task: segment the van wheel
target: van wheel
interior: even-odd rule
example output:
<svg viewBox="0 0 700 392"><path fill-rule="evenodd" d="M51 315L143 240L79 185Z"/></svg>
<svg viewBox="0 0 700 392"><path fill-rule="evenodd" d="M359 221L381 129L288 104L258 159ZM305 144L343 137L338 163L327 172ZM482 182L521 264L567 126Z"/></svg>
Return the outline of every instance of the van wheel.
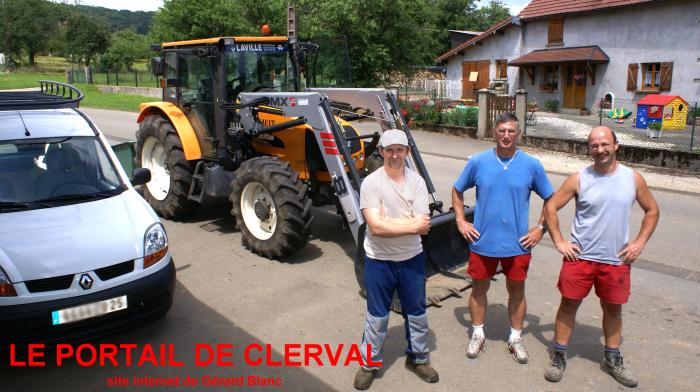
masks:
<svg viewBox="0 0 700 392"><path fill-rule="evenodd" d="M179 137L170 122L161 116L151 115L141 122L136 135L136 166L149 169L152 176L151 181L142 187L145 198L158 214L165 218L176 218L183 217L191 213L197 208L198 204L188 198L189 188L192 181L193 164L185 159L183 147Z"/></svg>
<svg viewBox="0 0 700 392"><path fill-rule="evenodd" d="M236 218L236 226L241 232L243 245L255 253L270 259L276 259L290 255L305 246L309 239L311 216L311 202L307 195L307 185L299 181L299 173L290 168L290 164L275 157L258 157L246 161L236 170L234 179L231 184L232 192L229 199L232 203L231 214Z"/></svg>

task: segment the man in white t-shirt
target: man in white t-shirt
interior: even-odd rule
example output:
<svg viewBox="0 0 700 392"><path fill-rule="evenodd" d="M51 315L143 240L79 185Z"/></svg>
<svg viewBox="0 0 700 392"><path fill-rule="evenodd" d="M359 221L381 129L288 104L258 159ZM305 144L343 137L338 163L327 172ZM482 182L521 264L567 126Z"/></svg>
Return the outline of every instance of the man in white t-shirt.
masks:
<svg viewBox="0 0 700 392"><path fill-rule="evenodd" d="M410 149L406 135L402 130L391 129L383 132L379 143L384 161L383 167L366 177L361 186L360 206L368 228L364 239L365 257L365 283L367 295L367 314L362 344L363 365L356 375L354 385L356 389L363 390L368 389L380 367L374 364L382 362L382 348L386 335L393 293L397 289L405 322L407 345L405 367L427 382L434 383L439 379L437 372L430 366L428 343L428 324L425 299L425 265L420 235L426 235L430 229L429 214L429 197L426 185L421 176L406 167L406 159ZM366 358L368 346L371 346L371 358Z"/></svg>

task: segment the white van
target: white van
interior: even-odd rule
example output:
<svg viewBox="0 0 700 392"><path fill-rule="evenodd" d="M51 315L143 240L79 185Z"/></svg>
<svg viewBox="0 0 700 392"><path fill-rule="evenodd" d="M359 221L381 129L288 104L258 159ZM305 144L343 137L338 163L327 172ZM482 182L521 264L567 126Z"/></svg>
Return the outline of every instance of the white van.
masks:
<svg viewBox="0 0 700 392"><path fill-rule="evenodd" d="M0 92L0 343L52 343L88 340L134 326L162 316L171 308L175 278L175 268L169 251L166 232L155 213L133 187L150 181L148 169L136 169L133 179L129 179L103 135L84 113L77 109L82 93L73 87L62 83L41 81L41 91L21 92Z"/></svg>

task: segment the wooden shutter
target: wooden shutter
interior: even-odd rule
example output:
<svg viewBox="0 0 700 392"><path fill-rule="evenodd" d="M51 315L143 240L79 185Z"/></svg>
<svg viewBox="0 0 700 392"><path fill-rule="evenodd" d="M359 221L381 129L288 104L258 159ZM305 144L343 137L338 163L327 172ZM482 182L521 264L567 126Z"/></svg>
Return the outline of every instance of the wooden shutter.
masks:
<svg viewBox="0 0 700 392"><path fill-rule="evenodd" d="M673 64L672 62L662 62L660 68L660 73L661 71L659 90L662 91L671 91L671 84Z"/></svg>
<svg viewBox="0 0 700 392"><path fill-rule="evenodd" d="M633 91L637 90L637 85L638 69L639 67L637 63L632 63L628 65L627 90L629 91Z"/></svg>
<svg viewBox="0 0 700 392"><path fill-rule="evenodd" d="M555 19L550 19L548 29L548 44L559 44L563 43L563 26L564 18L557 18Z"/></svg>

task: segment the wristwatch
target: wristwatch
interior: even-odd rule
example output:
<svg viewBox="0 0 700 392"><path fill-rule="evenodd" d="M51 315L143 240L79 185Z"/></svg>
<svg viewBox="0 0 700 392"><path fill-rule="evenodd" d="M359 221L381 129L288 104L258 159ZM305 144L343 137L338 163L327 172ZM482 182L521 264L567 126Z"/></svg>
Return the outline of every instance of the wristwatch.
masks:
<svg viewBox="0 0 700 392"><path fill-rule="evenodd" d="M543 234L546 233L547 230L546 227L541 224L538 224L538 228L542 231Z"/></svg>

